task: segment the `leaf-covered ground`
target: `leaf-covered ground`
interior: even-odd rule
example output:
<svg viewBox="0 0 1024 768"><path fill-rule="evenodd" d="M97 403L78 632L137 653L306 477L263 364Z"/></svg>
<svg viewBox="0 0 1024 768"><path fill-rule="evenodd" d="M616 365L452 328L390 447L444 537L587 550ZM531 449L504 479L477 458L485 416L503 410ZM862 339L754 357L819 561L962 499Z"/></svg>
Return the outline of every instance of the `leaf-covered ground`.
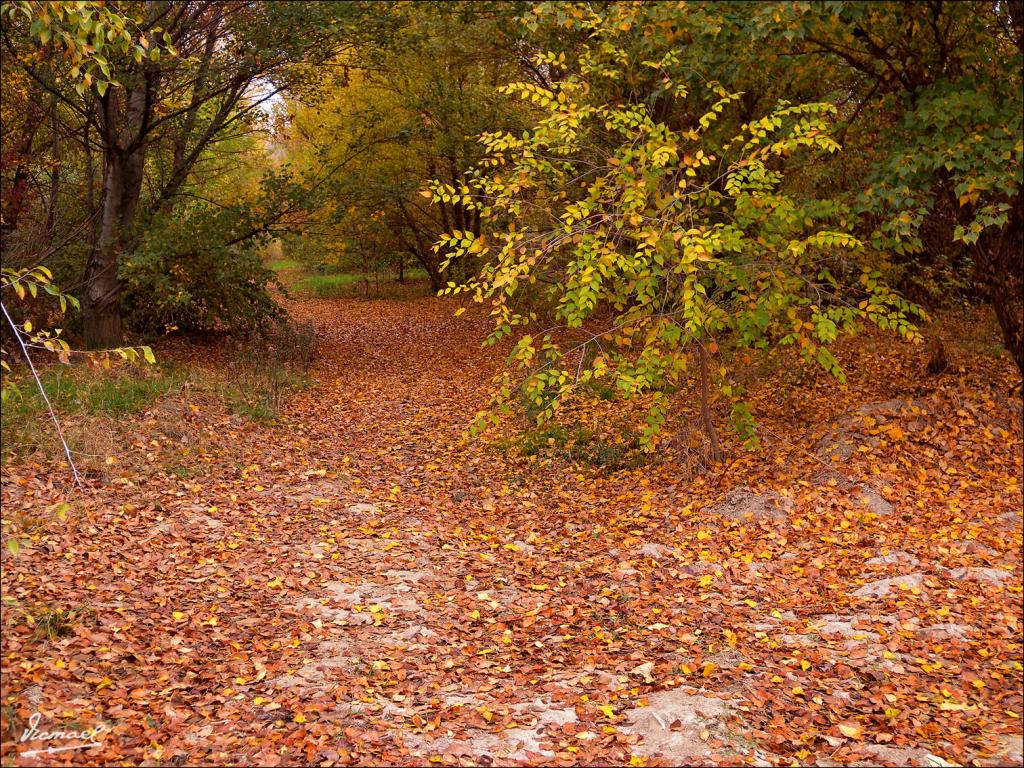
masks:
<svg viewBox="0 0 1024 768"><path fill-rule="evenodd" d="M31 548L3 560L3 764L428 764L911 764L1019 764L1022 704L1021 419L1010 366L987 349L958 349L951 373L923 378L924 350L873 337L842 350L851 380L844 389L815 374L751 364L748 388L762 422L763 449L702 472L694 432L683 429L656 461L635 462L601 410L584 404L567 416L586 428L577 438L544 432L526 456L511 432L473 443L462 438L469 417L485 403L496 360L479 346L487 318L452 315L452 304L424 299L399 301L299 301L291 311L316 324L320 337L314 387L291 395L278 422L268 425L232 416L217 399L178 392L123 426L123 440L111 462L91 476L64 523L45 510L66 498L66 471L37 457L4 468L4 517L38 519ZM47 744L14 740L36 710L51 728L109 724L99 748L33 757L14 757ZM216 349L178 352L188 365L217 367ZM40 632L40 620L67 609L66 634Z"/></svg>

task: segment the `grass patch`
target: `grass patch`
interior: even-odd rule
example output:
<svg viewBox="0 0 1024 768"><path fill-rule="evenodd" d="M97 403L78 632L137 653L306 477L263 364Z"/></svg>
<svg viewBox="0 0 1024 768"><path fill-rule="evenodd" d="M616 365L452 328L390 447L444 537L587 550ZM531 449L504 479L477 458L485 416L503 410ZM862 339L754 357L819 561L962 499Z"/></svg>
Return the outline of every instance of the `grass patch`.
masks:
<svg viewBox="0 0 1024 768"><path fill-rule="evenodd" d="M91 622L95 619L95 613L92 609L83 607L69 608L56 608L44 606L31 615L26 616L27 621L32 628L35 639L44 639L52 641L71 635L76 624Z"/></svg>
<svg viewBox="0 0 1024 768"><path fill-rule="evenodd" d="M279 258L266 263L267 268L276 272L285 271L301 270L305 269L305 265L301 262L294 259L284 258Z"/></svg>
<svg viewBox="0 0 1024 768"><path fill-rule="evenodd" d="M143 411L161 397L181 384L185 377L181 372L170 367L123 368L100 372L84 366L54 366L40 373L40 381L59 419L72 415L118 418ZM11 393L4 405L0 417L0 438L2 442L2 457L5 461L14 453L30 452L38 449L51 450L57 447L55 434L43 399L34 380L23 371L17 371L14 380L17 389Z"/></svg>
<svg viewBox="0 0 1024 768"><path fill-rule="evenodd" d="M405 270L404 283L399 283L397 273L392 272L377 274L363 272L337 271L324 267L313 269L302 267L304 273L290 282L289 288L299 293L325 299L361 297L372 298L407 298L411 295L422 295L421 284L429 280L429 276L424 269L416 267Z"/></svg>
<svg viewBox="0 0 1024 768"><path fill-rule="evenodd" d="M316 331L311 325L282 320L250 338L235 360L230 383L226 389L225 402L229 411L255 421L268 422L277 418L284 396L293 391L300 391L310 386L309 370L316 352Z"/></svg>
<svg viewBox="0 0 1024 768"><path fill-rule="evenodd" d="M39 377L48 398L58 412L67 413L83 412L92 415L121 415L140 411L183 381L181 373L169 367L139 369L123 368L117 371L97 374L95 370L82 367L55 366L43 372ZM35 382L29 375L19 375L16 381L17 392L12 393L2 412L4 425L10 420L45 413L45 404Z"/></svg>
<svg viewBox="0 0 1024 768"><path fill-rule="evenodd" d="M283 399L287 394L305 389L311 384L310 380L305 376L277 366L273 366L259 370L249 369L241 370L235 378L235 383L225 394L225 402L230 412L250 420L260 422L270 422L278 417Z"/></svg>
<svg viewBox="0 0 1024 768"><path fill-rule="evenodd" d="M295 285L296 290L308 293L319 298L337 298L352 295L354 287L361 287L372 281L371 277L357 273L331 273L327 274L310 274L297 281Z"/></svg>
<svg viewBox="0 0 1024 768"><path fill-rule="evenodd" d="M535 456L550 448L555 450L564 449L570 440L570 432L560 424L548 423L527 432L523 435L520 446L520 453L525 456Z"/></svg>
<svg viewBox="0 0 1024 768"><path fill-rule="evenodd" d="M87 388L84 394L84 405L87 412L94 415L102 414L121 415L142 411L159 397L165 394L177 381L171 377L162 377L151 379L138 379L125 377L113 380L105 379L96 382Z"/></svg>

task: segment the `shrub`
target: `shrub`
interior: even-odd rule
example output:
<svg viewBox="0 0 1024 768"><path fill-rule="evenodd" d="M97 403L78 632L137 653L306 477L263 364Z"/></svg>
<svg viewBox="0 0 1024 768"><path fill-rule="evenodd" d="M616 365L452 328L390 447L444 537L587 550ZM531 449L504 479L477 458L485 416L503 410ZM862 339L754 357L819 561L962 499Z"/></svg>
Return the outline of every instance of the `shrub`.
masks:
<svg viewBox="0 0 1024 768"><path fill-rule="evenodd" d="M261 252L269 237L263 234L250 234L259 227L245 206L222 208L198 202L156 220L135 252L123 261L119 273L124 282L123 306L130 325L135 331L151 333L177 328L190 331L206 331L218 329L250 330L282 315L269 291L269 287L280 284L274 272L262 265Z"/></svg>

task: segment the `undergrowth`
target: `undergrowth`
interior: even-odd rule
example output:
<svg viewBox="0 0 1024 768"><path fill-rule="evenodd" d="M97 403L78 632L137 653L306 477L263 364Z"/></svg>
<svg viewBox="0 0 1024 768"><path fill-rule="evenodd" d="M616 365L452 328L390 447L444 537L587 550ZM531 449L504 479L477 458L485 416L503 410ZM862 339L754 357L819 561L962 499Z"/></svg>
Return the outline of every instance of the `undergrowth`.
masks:
<svg viewBox="0 0 1024 768"><path fill-rule="evenodd" d="M56 365L41 372L40 381L59 419L69 417L118 419L144 411L158 399L181 385L187 376L179 369L168 365L145 367L123 366L113 370L100 370L82 365L65 366ZM13 374L16 387L4 405L0 419L0 436L2 440L2 457L5 462L15 455L21 455L38 450L49 452L59 449L59 443L44 401L35 382L25 370ZM83 433L71 428L65 432L72 451L92 452L89 430Z"/></svg>

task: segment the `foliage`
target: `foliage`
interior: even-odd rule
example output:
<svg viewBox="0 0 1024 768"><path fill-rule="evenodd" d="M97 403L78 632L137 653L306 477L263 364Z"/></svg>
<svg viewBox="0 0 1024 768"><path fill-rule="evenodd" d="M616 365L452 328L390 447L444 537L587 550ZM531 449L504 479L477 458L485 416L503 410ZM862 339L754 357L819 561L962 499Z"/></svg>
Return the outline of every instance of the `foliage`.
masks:
<svg viewBox="0 0 1024 768"><path fill-rule="evenodd" d="M1000 3L956 3L932 5L842 2L806 5L767 3L754 11L748 24L755 37L790 41L789 46L802 57L799 66L809 67L828 58L830 87L845 85L867 91L862 108L875 123L868 128L875 144L869 179L859 206L865 212L885 212L876 233L880 247L921 251L920 229L947 190L952 191L966 216L953 234L955 240L974 244L984 228L1003 228L1022 181L1020 46L1012 40L1013 10ZM857 140L868 140L867 130Z"/></svg>
<svg viewBox="0 0 1024 768"><path fill-rule="evenodd" d="M289 119L284 145L295 167L330 169L319 195L324 205L310 217L300 249L312 265L330 265L354 272L405 272L411 262L426 271L434 290L440 289L439 258L429 248L439 233L452 226L474 228L473 214L456 203L429 207L417 194L423 179L440 173L457 181L482 154L472 136L511 121L508 101L497 93L496 84L516 73L517 26L511 22L515 4L458 2L440 5L398 4L386 8L400 28L384 47L372 39L338 59L339 75L325 79L315 99L294 99L288 106Z"/></svg>
<svg viewBox="0 0 1024 768"><path fill-rule="evenodd" d="M133 327L139 331L157 332L172 328L205 331L216 329L244 330L258 326L280 315L280 310L268 290L268 286L279 285L273 272L262 265L262 250L271 236L262 227L262 217L246 202L223 206L196 200L177 208L173 213L158 218L134 252L120 267L126 313Z"/></svg>
<svg viewBox="0 0 1024 768"><path fill-rule="evenodd" d="M634 67L660 73L658 98L686 99L688 88L670 78L663 67L676 56L670 47L637 63L633 41L653 45L646 6L609 5L602 14L578 4L569 20L590 36L576 70L566 71L548 88L521 82L504 89L536 105L541 115L533 129L522 134L488 133L481 137L488 153L477 175L462 185L432 182L433 200L462 203L496 225L484 236L458 230L442 236L437 247L453 258L472 256L484 262L478 277L448 287L448 293L469 292L476 302L489 302L495 325L488 343L552 322L587 333L565 344L548 331L526 332L516 341L509 358L527 374L522 389L541 409L539 419L552 417L560 401L578 385L607 377L626 398L675 386L697 363L706 395L709 359L723 345L758 349L792 347L842 381L844 374L828 347L866 321L915 341L919 337L909 318L921 312L887 288L880 273L856 260L860 242L851 234L841 208L827 199L803 199L786 193L783 170L787 162L813 163L840 148L829 133L830 104L781 104L764 118L751 120L721 146L707 139L708 128L741 96L710 84L717 99L706 113L676 129L655 118L648 101L604 101ZM752 445L757 440L748 410L724 364L717 373L722 393L732 400L736 426ZM552 318L516 309L521 295L537 285L555 307ZM667 409L664 398L657 398L649 411L644 444L653 448ZM495 405L505 410L514 388L512 373L501 374ZM537 65L562 70L566 57L540 55ZM497 422L497 410L481 416L479 423Z"/></svg>
<svg viewBox="0 0 1024 768"><path fill-rule="evenodd" d="M12 22L22 14L30 25L28 33L42 47L64 54L70 67L68 75L80 97L93 86L100 97L104 96L108 88L122 86L111 73L111 58L129 57L139 64L144 61L159 62L162 53L171 56L177 55L170 34L157 25L143 30L137 21L111 4L89 0L69 2L29 0L5 3L4 11Z"/></svg>
<svg viewBox="0 0 1024 768"><path fill-rule="evenodd" d="M850 206L857 233L874 248L894 279L939 306L954 299L984 300L993 307L1019 371L1024 369L1024 205L1021 200L1024 96L1021 74L1024 63L1024 11L1019 4L995 2L927 3L778 3L724 4L722 46L736 55L735 70L722 74L738 88L772 88L784 95L788 89L823 94L844 103L842 132L848 152L819 178Z"/></svg>
<svg viewBox="0 0 1024 768"><path fill-rule="evenodd" d="M204 326L225 321L225 314L241 311L237 325L248 325L267 315L272 304L265 285L270 273L261 272L250 253L268 231L288 228L288 218L307 203L271 169L258 133L264 128L264 104L280 93L307 86L312 68L348 46L357 26L366 31L378 28L368 8L349 3L80 3L24 3L4 16L5 68L27 77L27 101L50 101L50 147L32 148L36 130L27 126L19 146L18 187L42 158L53 166L47 220L81 215L75 235L87 241L82 276L83 329L87 346L118 346L122 337L122 290L126 279L133 281L127 307L144 330L178 321ZM55 55L39 37L49 35L81 45L81 61ZM61 192L72 181L84 189L85 211L61 211ZM203 238L189 237L185 251L173 254L174 243L153 244L160 235L180 236L186 219ZM199 285L179 272L211 267L208 277L222 281L218 286ZM140 293L165 289L174 291L154 302ZM5 221L7 237L28 221ZM124 262L138 256L135 274L123 273ZM249 228L239 229L239 217L248 218ZM199 200L211 207L204 212L192 203ZM150 303L158 304L151 316L145 311ZM190 258L200 246L201 258Z"/></svg>

